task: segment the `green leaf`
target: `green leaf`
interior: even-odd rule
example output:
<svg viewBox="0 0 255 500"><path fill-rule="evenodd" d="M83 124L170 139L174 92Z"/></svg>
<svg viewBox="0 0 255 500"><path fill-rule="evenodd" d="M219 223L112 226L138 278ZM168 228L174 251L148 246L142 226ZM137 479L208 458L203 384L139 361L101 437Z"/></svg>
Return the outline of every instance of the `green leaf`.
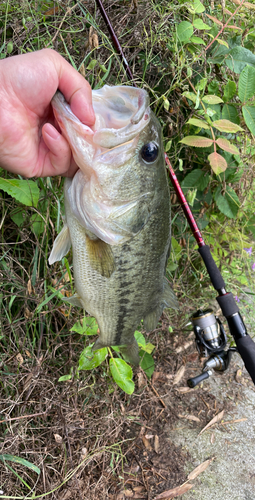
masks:
<svg viewBox="0 0 255 500"><path fill-rule="evenodd" d="M212 123L212 126L218 130L222 132L228 133L232 133L232 134L243 130L240 126L225 119L221 119L223 120L217 120Z"/></svg>
<svg viewBox="0 0 255 500"><path fill-rule="evenodd" d="M182 248L175 238L173 237L171 237L171 253L173 253L176 260L179 260L181 257Z"/></svg>
<svg viewBox="0 0 255 500"><path fill-rule="evenodd" d="M196 14L201 13L205 11L205 7L203 5L200 1L201 0L194 0L193 2L188 4L188 9L192 14Z"/></svg>
<svg viewBox="0 0 255 500"><path fill-rule="evenodd" d="M11 53L13 50L13 43L11 40L7 45L7 53L10 54L11 54Z"/></svg>
<svg viewBox="0 0 255 500"><path fill-rule="evenodd" d="M237 147L230 143L227 139L223 138L218 138L216 141L216 143L219 147L225 151L230 153L233 154L239 154L239 151Z"/></svg>
<svg viewBox="0 0 255 500"><path fill-rule="evenodd" d="M62 382L67 381L72 379L72 375L70 374L66 374L68 375L64 375L60 377L59 376L58 382Z"/></svg>
<svg viewBox="0 0 255 500"><path fill-rule="evenodd" d="M186 196L188 202L191 207L193 207L196 197L197 191L197 189L192 189L194 190L189 190Z"/></svg>
<svg viewBox="0 0 255 500"><path fill-rule="evenodd" d="M197 95L195 93L187 91L186 91L182 93L183 96L190 100L194 103L196 103L197 97Z"/></svg>
<svg viewBox="0 0 255 500"><path fill-rule="evenodd" d="M203 22L202 19L197 18L197 19L194 20L193 25L196 29L203 30L210 30L211 28L211 27Z"/></svg>
<svg viewBox="0 0 255 500"><path fill-rule="evenodd" d="M240 204L239 199L235 192L232 188L228 186L226 187L226 191L224 197L221 193L221 186L219 186L216 191L214 197L216 204L221 212L225 215L230 218L235 218L237 214Z"/></svg>
<svg viewBox="0 0 255 500"><path fill-rule="evenodd" d="M218 104L223 102L223 100L219 97L215 95L207 95L202 98L203 99L201 100L207 104Z"/></svg>
<svg viewBox="0 0 255 500"><path fill-rule="evenodd" d="M18 208L18 213L16 208L11 214L11 218L15 224L19 227L22 226L26 218L26 213L23 211L19 209Z"/></svg>
<svg viewBox="0 0 255 500"><path fill-rule="evenodd" d="M181 184L184 194L190 189L194 188L194 187L202 191L203 190L207 187L209 180L209 175L201 170L202 169L195 169L187 175L184 179Z"/></svg>
<svg viewBox="0 0 255 500"><path fill-rule="evenodd" d="M219 154L216 152L212 152L208 157L208 159L212 169L216 175L218 175L226 170L228 165L224 157L223 157Z"/></svg>
<svg viewBox="0 0 255 500"><path fill-rule="evenodd" d="M191 42L195 44L206 45L206 44L203 40L202 38L195 36L191 36L190 39Z"/></svg>
<svg viewBox="0 0 255 500"><path fill-rule="evenodd" d="M196 85L196 89L201 91L204 90L207 84L208 79L206 78L202 78L201 81L200 79Z"/></svg>
<svg viewBox="0 0 255 500"><path fill-rule="evenodd" d="M229 101L235 96L236 92L236 84L234 81L230 81L230 79L226 85L225 85L224 89L224 93L223 100L226 101L224 102Z"/></svg>
<svg viewBox="0 0 255 500"><path fill-rule="evenodd" d="M150 354L152 353L152 352L155 348L155 346L153 344L149 343L146 344L146 345L142 347L142 350Z"/></svg>
<svg viewBox="0 0 255 500"><path fill-rule="evenodd" d="M134 336L137 341L137 342L140 347L144 347L146 345L146 341L143 334L141 332L137 331L135 331Z"/></svg>
<svg viewBox="0 0 255 500"><path fill-rule="evenodd" d="M0 459L2 462L9 461L16 463L17 463L26 467L35 472L39 475L41 471L40 470L37 466L27 460L20 457L7 454L1 454L0 457Z"/></svg>
<svg viewBox="0 0 255 500"><path fill-rule="evenodd" d="M144 371L149 379L150 379L154 371L155 367L155 365L153 357L149 353L145 352L142 352L138 354L141 358L140 365L141 367Z"/></svg>
<svg viewBox="0 0 255 500"><path fill-rule="evenodd" d="M182 21L177 27L177 35L178 37L181 42L185 42L188 41L193 34L193 27L191 23L187 21Z"/></svg>
<svg viewBox="0 0 255 500"><path fill-rule="evenodd" d="M44 231L45 227L45 222L41 216L37 213L36 213L32 215L30 219L30 222L32 226L33 231L36 236L39 236Z"/></svg>
<svg viewBox="0 0 255 500"><path fill-rule="evenodd" d="M243 102L244 103L249 99L255 94L255 68L251 66L246 66L242 71L239 78L238 91L238 95L242 103Z"/></svg>
<svg viewBox="0 0 255 500"><path fill-rule="evenodd" d="M252 66L255 67L255 55L249 50L241 46L237 47L235 47L229 51L229 52L225 60L226 65L230 68L229 69L233 71L238 74L242 71L247 64Z"/></svg>
<svg viewBox="0 0 255 500"><path fill-rule="evenodd" d="M22 203L27 206L35 206L36 208L39 198L39 189L37 185L34 181L28 180L10 179L6 179L0 178L0 189L7 193L18 201Z"/></svg>
<svg viewBox="0 0 255 500"><path fill-rule="evenodd" d="M229 49L229 45L228 44L225 40L222 40L218 38L216 40L218 44L222 45L228 49Z"/></svg>
<svg viewBox="0 0 255 500"><path fill-rule="evenodd" d="M190 124L194 125L198 127L206 129L210 129L210 126L203 120L195 118L190 118L192 119L189 119L187 123Z"/></svg>
<svg viewBox="0 0 255 500"><path fill-rule="evenodd" d="M97 367L98 366L105 360L108 354L107 348L103 348L93 352L92 349L92 345L90 345L83 350L80 356L79 361L78 369L81 370L90 370Z"/></svg>
<svg viewBox="0 0 255 500"><path fill-rule="evenodd" d="M240 123L240 119L238 113L238 112L235 106L227 104L225 104L222 109L222 119L226 119L229 120L234 123L238 124Z"/></svg>
<svg viewBox="0 0 255 500"><path fill-rule="evenodd" d="M98 325L95 318L93 317L84 317L83 320L82 325L80 321L76 322L70 330L70 331L75 332L81 335L96 335L98 332Z"/></svg>
<svg viewBox="0 0 255 500"><path fill-rule="evenodd" d="M243 106L242 109L243 114L245 122L247 126L253 135L255 136L255 106Z"/></svg>
<svg viewBox="0 0 255 500"><path fill-rule="evenodd" d="M186 136L188 137L184 137L180 142L189 146L198 147L208 147L212 145L213 144L213 140L202 136Z"/></svg>
<svg viewBox="0 0 255 500"><path fill-rule="evenodd" d="M132 394L134 391L135 386L133 381L132 379L133 375L132 368L123 360L119 358L110 358L109 363L111 373L114 380L117 384L124 392L128 394Z"/></svg>
<svg viewBox="0 0 255 500"><path fill-rule="evenodd" d="M88 70L93 70L96 65L98 61L94 59L92 59L87 67Z"/></svg>

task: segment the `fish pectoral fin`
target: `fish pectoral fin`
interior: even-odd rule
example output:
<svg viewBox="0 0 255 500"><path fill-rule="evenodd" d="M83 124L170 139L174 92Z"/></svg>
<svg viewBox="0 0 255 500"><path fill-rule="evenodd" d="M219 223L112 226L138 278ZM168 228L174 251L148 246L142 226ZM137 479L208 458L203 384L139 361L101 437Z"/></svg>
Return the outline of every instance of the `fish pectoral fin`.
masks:
<svg viewBox="0 0 255 500"><path fill-rule="evenodd" d="M153 330L157 327L158 322L160 318L164 308L164 305L160 304L156 307L156 308L144 317L143 321L143 325L147 333Z"/></svg>
<svg viewBox="0 0 255 500"><path fill-rule="evenodd" d="M140 361L139 352L139 348L136 339L134 339L134 341L130 344L119 346L120 351L126 361L136 366L138 366Z"/></svg>
<svg viewBox="0 0 255 500"><path fill-rule="evenodd" d="M67 254L71 247L71 242L69 230L69 229L66 223L63 228L59 234L54 242L52 250L49 257L49 263L50 265L57 261L59 261Z"/></svg>
<svg viewBox="0 0 255 500"><path fill-rule="evenodd" d="M103 241L99 239L92 239L86 234L86 244L90 262L91 267L101 275L109 279L115 269L115 262L114 257L111 246Z"/></svg>
<svg viewBox="0 0 255 500"><path fill-rule="evenodd" d="M163 288L163 294L162 299L164 306L165 307L172 308L178 310L179 308L179 304L175 294L169 284L166 278L167 277L164 277Z"/></svg>
<svg viewBox="0 0 255 500"><path fill-rule="evenodd" d="M63 297L63 301L73 306L84 308L81 302L81 300L77 293L70 297Z"/></svg>

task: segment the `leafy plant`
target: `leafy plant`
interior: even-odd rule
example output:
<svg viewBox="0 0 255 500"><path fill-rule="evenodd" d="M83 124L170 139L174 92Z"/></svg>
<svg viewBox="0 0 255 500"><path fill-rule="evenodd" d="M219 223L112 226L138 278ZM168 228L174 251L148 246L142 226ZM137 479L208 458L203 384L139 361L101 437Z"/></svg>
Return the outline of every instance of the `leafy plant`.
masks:
<svg viewBox="0 0 255 500"><path fill-rule="evenodd" d="M111 348L102 348L92 352L93 343L85 347L85 348L80 355L78 366L78 372L84 370L92 370L101 365L108 357L109 361L109 367L112 378L121 389L128 394L132 394L134 391L134 382L132 381L133 373L131 366L126 361L120 357L120 350L116 345ZM146 343L144 336L141 332L136 331L134 335L140 349L140 356L141 358L140 365L148 377L151 378L154 370L154 361L151 354L155 346L150 343ZM81 335L86 336L96 335L98 332L98 325L95 319L96 318L84 316L82 323L79 321L71 328L71 332L75 332ZM59 377L59 382L67 381L72 378L72 373ZM119 357L113 356L115 351Z"/></svg>

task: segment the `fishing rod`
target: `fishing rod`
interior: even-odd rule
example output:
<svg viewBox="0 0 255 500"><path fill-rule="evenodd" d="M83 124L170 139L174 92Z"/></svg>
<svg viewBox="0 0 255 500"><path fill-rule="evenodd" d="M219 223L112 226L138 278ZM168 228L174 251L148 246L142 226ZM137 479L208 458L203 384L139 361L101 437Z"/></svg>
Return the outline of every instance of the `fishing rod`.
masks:
<svg viewBox="0 0 255 500"><path fill-rule="evenodd" d="M247 330L237 304L231 292L227 292L225 283L221 274L211 254L210 248L205 242L195 220L190 207L186 199L169 160L165 152L165 160L167 165L170 178L178 199L198 245L198 250L203 260L211 280L213 286L218 293L216 299L228 324L229 330L235 341L239 353L244 362L246 368L252 379L255 385L255 344L247 332ZM188 386L194 387L203 380L209 377L212 373L212 369L223 371L228 367L233 349L231 348L227 351L224 350L227 342L224 330L219 320L215 318L211 310L204 311L200 310L193 315L192 321L196 337L196 341L199 351L210 356L209 360L205 362L202 373L198 376L188 380ZM115 48L122 62L129 80L137 87L131 70L122 48L101 0L96 0L96 3L105 22Z"/></svg>

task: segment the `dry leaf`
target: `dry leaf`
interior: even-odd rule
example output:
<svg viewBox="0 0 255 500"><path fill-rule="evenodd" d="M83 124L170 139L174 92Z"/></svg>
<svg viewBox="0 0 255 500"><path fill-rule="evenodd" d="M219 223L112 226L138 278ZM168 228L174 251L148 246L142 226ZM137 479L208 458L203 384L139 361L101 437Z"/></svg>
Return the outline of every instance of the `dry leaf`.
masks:
<svg viewBox="0 0 255 500"><path fill-rule="evenodd" d="M215 435L214 431L211 435L210 442L211 440L211 444L214 444L215 440Z"/></svg>
<svg viewBox="0 0 255 500"><path fill-rule="evenodd" d="M24 361L24 360L21 354L19 352L16 356L16 360L18 361L19 365L22 365Z"/></svg>
<svg viewBox="0 0 255 500"><path fill-rule="evenodd" d="M186 387L180 387L176 390L180 393L183 393L184 394L189 392L193 390L194 389L190 388L188 386Z"/></svg>
<svg viewBox="0 0 255 500"><path fill-rule="evenodd" d="M187 341L184 345L180 346L179 347L175 349L175 352L179 354L180 353L184 350L185 350L193 344L193 340L189 340L191 341Z"/></svg>
<svg viewBox="0 0 255 500"><path fill-rule="evenodd" d="M136 486L132 488L134 489L133 490L136 492L140 492L144 491L144 486Z"/></svg>
<svg viewBox="0 0 255 500"><path fill-rule="evenodd" d="M134 497L134 493L133 492L131 489L126 489L128 490L124 490L123 492L126 498L132 498Z"/></svg>
<svg viewBox="0 0 255 500"><path fill-rule="evenodd" d="M241 383L242 379L242 370L240 369L239 368L236 372L235 376L235 380L239 383Z"/></svg>
<svg viewBox="0 0 255 500"><path fill-rule="evenodd" d="M58 434L54 434L54 437L57 444L61 444L63 441L62 437Z"/></svg>
<svg viewBox="0 0 255 500"><path fill-rule="evenodd" d="M33 317L33 313L26 307L24 313L25 318L27 319L31 319Z"/></svg>
<svg viewBox="0 0 255 500"><path fill-rule="evenodd" d="M184 484L180 486L164 492L154 498L154 500L164 500L162 499L168 500L172 499L183 494L191 489L194 485L193 484L189 484L185 483Z"/></svg>
<svg viewBox="0 0 255 500"><path fill-rule="evenodd" d="M203 432L213 425L217 423L222 419L224 414L224 410L223 410L218 414L203 428L198 435L202 434Z"/></svg>
<svg viewBox="0 0 255 500"><path fill-rule="evenodd" d="M177 385L184 375L185 371L185 365L182 365L178 370L176 373L173 381L173 385Z"/></svg>
<svg viewBox="0 0 255 500"><path fill-rule="evenodd" d="M157 380L163 376L163 380L165 377L165 376L163 372L161 371L154 371L154 372L152 376L152 383L153 385L156 381Z"/></svg>
<svg viewBox="0 0 255 500"><path fill-rule="evenodd" d="M154 442L154 449L156 453L159 453L159 439L158 435L155 435Z"/></svg>
<svg viewBox="0 0 255 500"><path fill-rule="evenodd" d="M142 372L140 372L137 374L138 382L138 388L140 388L146 384L146 380L145 379Z"/></svg>
<svg viewBox="0 0 255 500"><path fill-rule="evenodd" d="M183 418L197 422L200 422L200 419L198 417L191 415L180 415L179 413L178 417L181 418Z"/></svg>
<svg viewBox="0 0 255 500"><path fill-rule="evenodd" d="M31 279L29 279L27 285L27 290L29 295L31 295L33 291L33 288L31 283Z"/></svg>
<svg viewBox="0 0 255 500"><path fill-rule="evenodd" d="M85 78L86 76L85 67L84 63L82 63L79 69L79 73Z"/></svg>
<svg viewBox="0 0 255 500"><path fill-rule="evenodd" d="M147 450L152 451L152 448L150 443L148 439L143 435L142 438L143 443Z"/></svg>
<svg viewBox="0 0 255 500"><path fill-rule="evenodd" d="M81 460L84 460L86 457L88 453L88 452L87 448L83 447L81 450Z"/></svg>
<svg viewBox="0 0 255 500"><path fill-rule="evenodd" d="M224 425L236 423L245 421L249 420L246 418L242 418L238 419L227 421L221 423L221 425Z"/></svg>
<svg viewBox="0 0 255 500"><path fill-rule="evenodd" d="M97 48L99 47L99 43L97 34L95 33L94 33L91 38L92 38L92 46L93 48Z"/></svg>
<svg viewBox="0 0 255 500"><path fill-rule="evenodd" d="M210 464L215 458L216 457L212 457L212 458L207 460L198 466L189 474L187 479L189 480L193 480L194 479L200 474L205 471Z"/></svg>

